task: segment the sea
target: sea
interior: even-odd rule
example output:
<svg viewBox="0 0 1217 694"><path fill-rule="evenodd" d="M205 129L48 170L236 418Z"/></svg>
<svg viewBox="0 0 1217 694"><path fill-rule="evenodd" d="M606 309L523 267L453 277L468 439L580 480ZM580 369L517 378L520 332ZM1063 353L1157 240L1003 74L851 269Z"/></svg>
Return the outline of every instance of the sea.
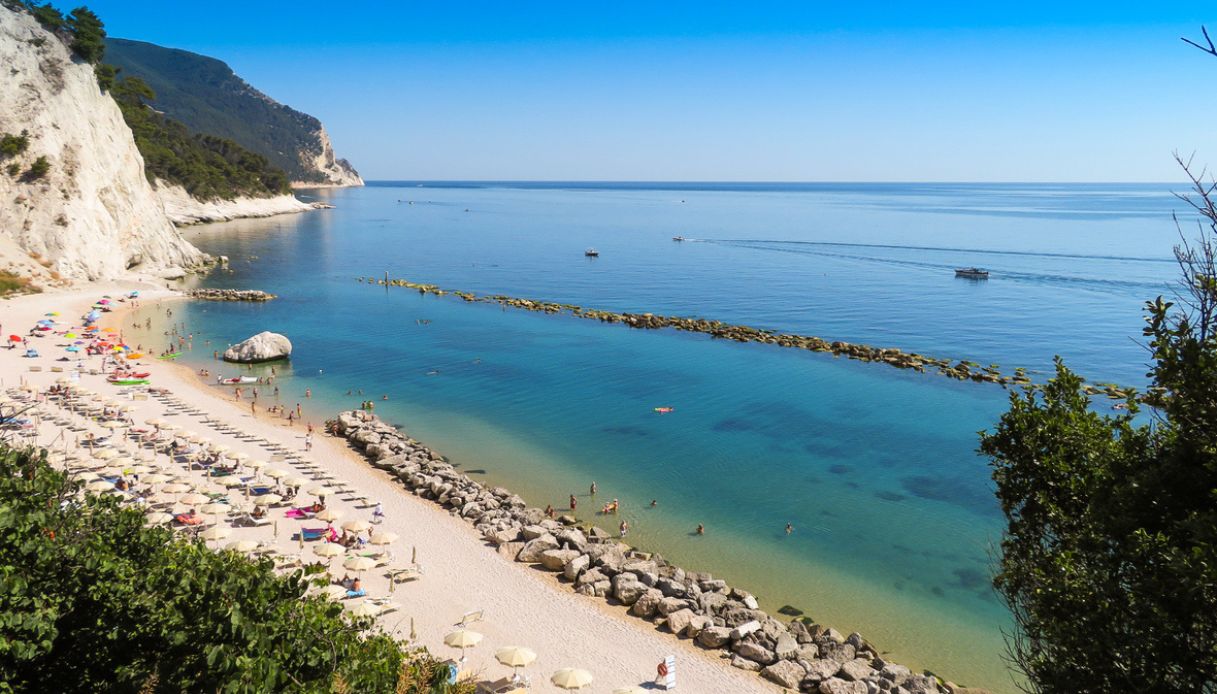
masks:
<svg viewBox="0 0 1217 694"><path fill-rule="evenodd" d="M994 497L989 462L977 452L978 432L993 429L1012 395L1000 386L965 382L822 354L673 331L643 331L571 317L508 309L368 282L385 277L609 310L699 317L1013 368L1047 379L1056 356L1090 380L1142 387L1147 383L1143 303L1175 292L1176 211L1188 232L1187 207L1166 184L905 184L557 183L380 181L361 188L298 191L301 199L331 203L334 209L191 228L185 236L208 253L229 257L229 267L194 282L207 286L262 289L280 296L266 304L201 302L177 305L167 323L158 307L158 330L131 338L164 349L163 326L175 324L191 341L183 362L216 374L237 374L213 354L263 329L287 334L294 346L290 366L279 365L279 401L317 422L371 400L378 414L446 455L468 475L521 493L534 506L564 508L575 493L580 517L614 532L627 519L630 543L754 592L767 610L800 613L845 633L860 632L890 659L968 685L1012 692L1017 686L1004 658L1010 615L990 583L1004 520ZM989 269L988 280L956 278L954 267ZM613 498L621 504L617 516L598 513Z"/></svg>

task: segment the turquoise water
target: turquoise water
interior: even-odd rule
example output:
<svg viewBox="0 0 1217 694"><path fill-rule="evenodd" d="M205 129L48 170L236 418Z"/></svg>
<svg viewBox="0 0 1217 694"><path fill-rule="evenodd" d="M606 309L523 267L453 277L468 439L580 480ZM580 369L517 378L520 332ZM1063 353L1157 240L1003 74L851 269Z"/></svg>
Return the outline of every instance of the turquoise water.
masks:
<svg viewBox="0 0 1217 694"><path fill-rule="evenodd" d="M1165 291L1173 276L1169 190L1152 186L626 186L411 184L312 192L338 205L334 210L200 228L188 234L202 249L231 257L233 270L207 278L207 285L260 288L282 295L268 305L192 303L173 315L196 334L190 363L207 364L212 350L266 328L288 334L296 347L290 372L280 383L286 403L301 402L317 418L373 398L379 413L455 459L467 472L521 491L532 504L563 506L569 493L580 493L580 515L591 519L602 502L619 497L633 542L753 589L771 610L788 603L841 630L858 630L903 662L935 670L961 683L1008 690L1000 631L1009 619L989 588L990 550L1002 527L985 461L975 454L976 432L992 425L1006 406L1002 389L792 350L725 342L685 333L641 331L356 283L356 275L389 275L480 292L497 292L611 309L693 315L1045 371L1056 352L1092 378L1138 384L1144 380L1144 354L1137 342L1142 301ZM980 264L994 273L988 282L956 280L951 267ZM594 501L585 495L593 479L601 490ZM598 260L582 257L588 245L601 250Z"/></svg>

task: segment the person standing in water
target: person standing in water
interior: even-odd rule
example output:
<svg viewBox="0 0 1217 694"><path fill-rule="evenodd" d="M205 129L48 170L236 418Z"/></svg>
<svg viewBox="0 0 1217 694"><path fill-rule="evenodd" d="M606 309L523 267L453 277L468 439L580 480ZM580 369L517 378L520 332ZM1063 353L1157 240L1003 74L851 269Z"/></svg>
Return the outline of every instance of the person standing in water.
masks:
<svg viewBox="0 0 1217 694"><path fill-rule="evenodd" d="M696 534L700 536L705 534L705 529L704 525L699 523L696 530Z"/></svg>
<svg viewBox="0 0 1217 694"><path fill-rule="evenodd" d="M788 522L785 527L785 533L788 535L792 533L793 531L793 527L792 523Z"/></svg>
<svg viewBox="0 0 1217 694"><path fill-rule="evenodd" d="M619 526L619 537L625 538L628 533L629 528L629 524L626 520L622 520Z"/></svg>
<svg viewBox="0 0 1217 694"><path fill-rule="evenodd" d="M597 492L598 487L595 481L594 480L591 484L590 489L590 495L595 496Z"/></svg>
<svg viewBox="0 0 1217 694"><path fill-rule="evenodd" d="M577 501L575 495L571 494L569 498L569 507L571 511L576 510L577 505Z"/></svg>

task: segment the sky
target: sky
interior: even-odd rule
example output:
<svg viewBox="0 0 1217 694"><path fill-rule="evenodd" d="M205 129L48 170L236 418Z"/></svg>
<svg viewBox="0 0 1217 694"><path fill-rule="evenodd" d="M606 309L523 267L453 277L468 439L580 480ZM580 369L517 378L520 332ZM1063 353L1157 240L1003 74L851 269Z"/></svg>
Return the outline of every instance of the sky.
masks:
<svg viewBox="0 0 1217 694"><path fill-rule="evenodd" d="M322 119L336 147L368 179L449 180L839 181L1180 181L1173 151L1217 164L1210 118L1217 105L1217 59L1180 42L1180 36L1199 37L1202 23L1217 25L1217 6L1198 2L812 2L457 2L157 2L98 0L90 3L112 34L219 57L268 96Z"/></svg>

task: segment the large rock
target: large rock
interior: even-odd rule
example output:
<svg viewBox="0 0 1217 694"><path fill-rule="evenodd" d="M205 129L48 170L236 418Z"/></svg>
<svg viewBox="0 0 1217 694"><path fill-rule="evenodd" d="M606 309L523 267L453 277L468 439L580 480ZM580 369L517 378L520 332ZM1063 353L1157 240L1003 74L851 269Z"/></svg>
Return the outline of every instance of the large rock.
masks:
<svg viewBox="0 0 1217 694"><path fill-rule="evenodd" d="M292 351L292 346L288 338L280 334L264 331L228 348L223 354L223 359L228 362L245 363L257 363L289 358Z"/></svg>
<svg viewBox="0 0 1217 694"><path fill-rule="evenodd" d="M798 690L805 673L802 667L790 660L784 660L768 666L761 670L761 676L789 690Z"/></svg>
<svg viewBox="0 0 1217 694"><path fill-rule="evenodd" d="M655 615L660 602L664 599L661 592L656 589L647 589L636 601L631 607L630 612L636 616L649 619Z"/></svg>
<svg viewBox="0 0 1217 694"><path fill-rule="evenodd" d="M779 659L791 659L795 657L799 650L798 642L794 637L788 634L782 634L777 637L774 650L776 655Z"/></svg>
<svg viewBox="0 0 1217 694"><path fill-rule="evenodd" d="M731 649L739 656L764 665L768 665L776 662L776 657L772 651L756 643L749 641L742 641L735 644Z"/></svg>
<svg viewBox="0 0 1217 694"><path fill-rule="evenodd" d="M692 610L686 608L678 610L667 615L666 621L669 629L673 634L681 635L687 628L695 616Z"/></svg>
<svg viewBox="0 0 1217 694"><path fill-rule="evenodd" d="M545 569L556 572L563 570L567 563L581 555L577 550L569 549L553 549L542 552L540 558L540 562Z"/></svg>
<svg viewBox="0 0 1217 694"><path fill-rule="evenodd" d="M864 680L874 674L874 669L869 665L868 661L861 659L857 659L846 662L842 665L838 674L842 678L849 680L856 681Z"/></svg>
<svg viewBox="0 0 1217 694"><path fill-rule="evenodd" d="M698 634L697 639L698 644L706 648L720 648L727 644L730 640L731 630L725 627L712 626L704 629Z"/></svg>
<svg viewBox="0 0 1217 694"><path fill-rule="evenodd" d="M864 682L851 682L836 678L830 678L820 683L818 690L821 694L868 694L868 688Z"/></svg>
<svg viewBox="0 0 1217 694"><path fill-rule="evenodd" d="M840 669L841 664L833 660L827 659L817 659L809 661L807 670L808 676L818 680L825 680L836 675Z"/></svg>
<svg viewBox="0 0 1217 694"><path fill-rule="evenodd" d="M627 573L622 573L612 577L613 594L615 598L623 604L628 605L634 605L644 593L648 592L648 588L637 580L635 575Z"/></svg>
<svg viewBox="0 0 1217 694"><path fill-rule="evenodd" d="M558 544L555 538L551 535L547 534L526 542L517 556L517 561L528 563L536 563L540 561L543 553L549 550L558 549Z"/></svg>
<svg viewBox="0 0 1217 694"><path fill-rule="evenodd" d="M571 581L577 580L581 574L587 569L590 563L590 559L587 555L579 553L562 567L565 578Z"/></svg>

